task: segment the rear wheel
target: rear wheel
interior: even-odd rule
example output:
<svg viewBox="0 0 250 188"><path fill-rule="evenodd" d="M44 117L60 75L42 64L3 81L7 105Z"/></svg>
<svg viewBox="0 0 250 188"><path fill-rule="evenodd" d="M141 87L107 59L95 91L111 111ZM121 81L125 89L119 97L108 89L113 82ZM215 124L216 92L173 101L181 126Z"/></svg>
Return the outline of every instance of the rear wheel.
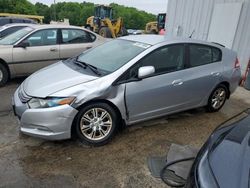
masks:
<svg viewBox="0 0 250 188"><path fill-rule="evenodd" d="M216 112L220 110L223 106L224 105L227 98L228 94L229 91L228 91L227 87L221 84L222 85L217 86L213 91L210 96L209 99L207 107L207 111L212 112Z"/></svg>
<svg viewBox="0 0 250 188"><path fill-rule="evenodd" d="M128 33L125 27L122 27L120 33L121 36L127 36L128 34Z"/></svg>
<svg viewBox="0 0 250 188"><path fill-rule="evenodd" d="M93 29L90 25L86 25L88 26L85 26L85 28L91 31L93 31Z"/></svg>
<svg viewBox="0 0 250 188"><path fill-rule="evenodd" d="M103 37L108 38L112 38L112 35L110 29L107 27L101 27L99 31L99 35L101 35Z"/></svg>
<svg viewBox="0 0 250 188"><path fill-rule="evenodd" d="M107 104L105 103L94 103L82 108L79 113L76 120L76 131L77 135L81 142L88 145L99 146L103 145L109 142L113 137L115 135L116 129L118 126L118 118L114 109Z"/></svg>
<svg viewBox="0 0 250 188"><path fill-rule="evenodd" d="M8 71L4 65L2 64L0 64L0 87L4 86L7 82L8 80L9 75Z"/></svg>

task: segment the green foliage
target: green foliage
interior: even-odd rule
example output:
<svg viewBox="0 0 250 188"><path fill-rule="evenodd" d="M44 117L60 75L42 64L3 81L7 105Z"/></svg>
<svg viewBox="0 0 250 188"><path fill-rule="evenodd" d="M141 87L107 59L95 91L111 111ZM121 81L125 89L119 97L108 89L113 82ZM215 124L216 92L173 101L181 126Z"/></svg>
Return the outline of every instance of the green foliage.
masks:
<svg viewBox="0 0 250 188"><path fill-rule="evenodd" d="M39 15L44 16L44 18L43 22L45 23L49 23L51 18L50 9L48 6L41 3L36 3L35 6L36 14Z"/></svg>
<svg viewBox="0 0 250 188"><path fill-rule="evenodd" d="M8 13L25 14L36 14L35 6L33 4L26 0L0 0L0 12L4 13Z"/></svg>
<svg viewBox="0 0 250 188"><path fill-rule="evenodd" d="M58 20L62 20L65 18L69 19L71 25L76 25L81 26L85 25L87 18L94 15L94 4L86 2L81 3L69 2L61 2L48 6L44 4L40 3L33 4L26 0L0 0L0 12L4 12L21 14L25 14L40 15L45 17L44 23L48 23L56 18ZM156 16L152 14L147 13L144 11L140 11L135 8L127 7L112 3L111 5L114 10L114 18L122 17L124 20L126 29L127 28L140 29L144 29L147 22L154 21L156 20Z"/></svg>
<svg viewBox="0 0 250 188"><path fill-rule="evenodd" d="M156 16L152 14L148 13L144 11L140 11L135 8L129 7L127 7L120 5L112 3L113 4L110 4L114 10L114 18L122 17L124 20L126 28L139 29L144 29L146 24L146 23L157 20L156 19Z"/></svg>

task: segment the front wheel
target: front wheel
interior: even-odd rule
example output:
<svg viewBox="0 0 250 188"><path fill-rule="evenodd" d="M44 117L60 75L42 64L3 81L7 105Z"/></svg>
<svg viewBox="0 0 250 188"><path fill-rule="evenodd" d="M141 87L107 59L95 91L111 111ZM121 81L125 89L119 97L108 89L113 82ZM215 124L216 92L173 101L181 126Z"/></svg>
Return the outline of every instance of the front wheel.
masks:
<svg viewBox="0 0 250 188"><path fill-rule="evenodd" d="M77 116L76 123L76 131L77 135L81 142L88 145L96 146L100 146L105 144L109 142L115 134L117 126L118 126L118 118L114 109L107 104L105 103L95 103L87 106L81 109Z"/></svg>
<svg viewBox="0 0 250 188"><path fill-rule="evenodd" d="M211 94L208 101L207 110L209 112L216 112L220 110L223 106L224 105L228 95L228 91L227 87L223 85L220 85L216 87Z"/></svg>

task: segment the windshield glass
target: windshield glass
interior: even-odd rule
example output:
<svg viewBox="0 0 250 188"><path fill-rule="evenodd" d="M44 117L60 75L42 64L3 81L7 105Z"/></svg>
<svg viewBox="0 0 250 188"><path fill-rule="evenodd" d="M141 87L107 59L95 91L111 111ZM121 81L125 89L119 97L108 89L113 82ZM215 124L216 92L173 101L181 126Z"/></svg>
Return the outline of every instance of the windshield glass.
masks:
<svg viewBox="0 0 250 188"><path fill-rule="evenodd" d="M14 44L19 40L29 33L34 29L30 27L26 27L13 33L5 37L0 40L0 44L5 45L12 45Z"/></svg>
<svg viewBox="0 0 250 188"><path fill-rule="evenodd" d="M94 66L97 68L109 73L113 72L121 67L136 56L145 50L150 47L150 45L143 43L125 40L117 39L109 42L107 42L87 52L82 54L78 57L78 61L80 61Z"/></svg>

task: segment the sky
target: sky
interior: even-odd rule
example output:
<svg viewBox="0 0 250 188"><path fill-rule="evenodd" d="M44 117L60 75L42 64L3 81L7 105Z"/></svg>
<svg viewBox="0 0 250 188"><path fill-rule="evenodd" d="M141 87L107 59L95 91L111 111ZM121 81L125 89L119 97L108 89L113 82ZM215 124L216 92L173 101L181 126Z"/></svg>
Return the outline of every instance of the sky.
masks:
<svg viewBox="0 0 250 188"><path fill-rule="evenodd" d="M167 7L167 1L169 0L86 0L84 1L91 2L97 4L108 4L113 3L113 2L118 4L136 8L140 10L143 10L147 12L152 13L157 15L159 13L166 13ZM53 0L28 0L33 3L40 2L45 4L50 5L55 1ZM56 0L56 2L82 2L85 0Z"/></svg>

